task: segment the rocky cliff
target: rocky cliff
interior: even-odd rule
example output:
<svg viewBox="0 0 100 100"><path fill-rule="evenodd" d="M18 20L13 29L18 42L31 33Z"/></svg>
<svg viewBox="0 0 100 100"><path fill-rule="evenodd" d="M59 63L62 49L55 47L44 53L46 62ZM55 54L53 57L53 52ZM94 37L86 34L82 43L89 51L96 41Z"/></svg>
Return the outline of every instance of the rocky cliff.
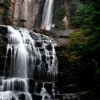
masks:
<svg viewBox="0 0 100 100"><path fill-rule="evenodd" d="M40 6L43 5L43 1L45 0L1 0L0 3L0 24L8 24L16 26L25 27L29 29L33 27L36 21L37 17L37 16L39 13Z"/></svg>
<svg viewBox="0 0 100 100"><path fill-rule="evenodd" d="M42 20L43 7L45 2L45 0L0 0L0 24L3 24L16 26L25 27L29 29L34 28L32 27L37 27L39 28L41 24ZM54 29L65 29L70 28L71 18L74 16L79 3L79 1L78 0L72 1L74 0L55 0L54 12L53 21L54 27L55 25Z"/></svg>
<svg viewBox="0 0 100 100"><path fill-rule="evenodd" d="M74 15L75 17L77 7L79 6L79 0L55 0L55 5L54 14L53 23L55 24L55 28L58 29L67 29L71 28L71 19Z"/></svg>

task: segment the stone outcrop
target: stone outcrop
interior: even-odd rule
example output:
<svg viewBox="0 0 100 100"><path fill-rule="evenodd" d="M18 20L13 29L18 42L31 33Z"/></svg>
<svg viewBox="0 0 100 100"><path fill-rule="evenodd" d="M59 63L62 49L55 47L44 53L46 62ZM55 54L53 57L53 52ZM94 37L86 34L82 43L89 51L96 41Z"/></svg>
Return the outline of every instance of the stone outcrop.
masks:
<svg viewBox="0 0 100 100"><path fill-rule="evenodd" d="M0 3L0 24L4 23L2 22L3 20L2 21L2 17L4 10L4 8L2 4L3 4L3 0L1 0Z"/></svg>
<svg viewBox="0 0 100 100"><path fill-rule="evenodd" d="M30 29L34 27L40 28L40 27L42 20L43 8L45 1L46 0L0 0L0 24L12 25L15 26L24 27ZM54 14L53 19L53 28L56 29L65 29L70 28L71 18L74 16L79 3L79 1L77 0L74 1L70 0L55 0Z"/></svg>
<svg viewBox="0 0 100 100"><path fill-rule="evenodd" d="M42 2L39 0L15 0L17 1L12 0L12 5L10 9L12 9L12 14L13 18L11 19L13 19L13 23L14 25L23 27L32 28L33 27L37 17L39 6L39 4Z"/></svg>
<svg viewBox="0 0 100 100"><path fill-rule="evenodd" d="M4 29L6 28L0 27L0 75L1 77L3 74L4 65L6 54L6 49L7 43L8 41L6 37L2 35L2 32L3 32L4 34L6 30ZM1 29L3 31L1 32Z"/></svg>
<svg viewBox="0 0 100 100"><path fill-rule="evenodd" d="M39 14L39 10L41 5L44 0L9 0L5 1L7 0L2 0L0 3L0 24L4 24L23 27L30 29L34 27L36 22L37 16ZM6 22L4 19L6 15Z"/></svg>
<svg viewBox="0 0 100 100"><path fill-rule="evenodd" d="M34 31L34 32L46 35L53 38L56 42L58 46L56 47L58 48L63 46L67 46L67 44L69 40L69 34L73 32L74 30L69 29L71 30L53 30L49 31L41 29L38 29L36 28L32 30Z"/></svg>
<svg viewBox="0 0 100 100"><path fill-rule="evenodd" d="M75 17L76 11L76 10L79 4L79 0L55 0L55 4L54 15L53 22L55 26L54 28L57 29L66 29L71 28L71 19L74 15Z"/></svg>

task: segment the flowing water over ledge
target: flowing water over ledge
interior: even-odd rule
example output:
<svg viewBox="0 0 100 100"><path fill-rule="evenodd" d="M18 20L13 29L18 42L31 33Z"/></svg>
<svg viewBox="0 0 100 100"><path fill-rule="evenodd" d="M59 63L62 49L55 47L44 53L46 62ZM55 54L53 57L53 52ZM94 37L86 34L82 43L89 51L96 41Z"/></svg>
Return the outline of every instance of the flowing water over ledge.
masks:
<svg viewBox="0 0 100 100"><path fill-rule="evenodd" d="M54 84L57 79L58 69L58 61L56 56L55 47L57 45L53 39L47 36L27 30L23 28L15 29L13 27L9 26L1 26L7 28L7 32L5 33L0 32L1 34L6 36L8 38L8 42L6 54L5 64L3 76L0 79L0 100L37 100L37 98L40 100L50 100L54 99L55 93L55 84Z"/></svg>
<svg viewBox="0 0 100 100"><path fill-rule="evenodd" d="M46 0L45 3L43 11L42 19L42 23L41 28L46 30L50 30L52 26L52 21L53 15L54 1L55 0Z"/></svg>

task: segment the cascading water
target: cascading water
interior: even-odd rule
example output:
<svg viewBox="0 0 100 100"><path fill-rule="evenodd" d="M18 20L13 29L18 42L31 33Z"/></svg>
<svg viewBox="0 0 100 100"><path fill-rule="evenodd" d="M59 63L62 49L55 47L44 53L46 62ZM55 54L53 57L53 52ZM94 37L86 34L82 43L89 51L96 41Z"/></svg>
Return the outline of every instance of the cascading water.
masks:
<svg viewBox="0 0 100 100"><path fill-rule="evenodd" d="M46 0L45 3L43 11L42 22L41 28L43 29L50 30L52 26L52 22L53 12L54 0Z"/></svg>
<svg viewBox="0 0 100 100"><path fill-rule="evenodd" d="M56 79L56 77L58 73L58 67L57 69L58 63L55 50L56 43L50 37L29 31L23 28L17 29L12 28L14 27L8 26L4 26L2 27L6 27L8 31L7 30L6 37L8 38L8 42L6 56L5 64L4 73L3 77L0 78L0 100L37 100L36 97L36 96L42 100L52 100L53 97L54 99L54 87L55 89L54 83ZM49 86L49 90L48 88Z"/></svg>

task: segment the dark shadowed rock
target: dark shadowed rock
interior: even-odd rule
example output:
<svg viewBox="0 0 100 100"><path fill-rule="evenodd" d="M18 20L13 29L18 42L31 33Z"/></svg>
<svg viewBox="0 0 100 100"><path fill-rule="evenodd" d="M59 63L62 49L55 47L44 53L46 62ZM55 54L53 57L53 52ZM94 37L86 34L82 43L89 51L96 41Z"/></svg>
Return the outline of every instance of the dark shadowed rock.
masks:
<svg viewBox="0 0 100 100"><path fill-rule="evenodd" d="M63 95L59 94L57 94L56 96L55 94L55 99L59 100L63 100Z"/></svg>
<svg viewBox="0 0 100 100"><path fill-rule="evenodd" d="M0 26L0 35L4 35L3 36L7 35L8 32L7 33L8 29L7 31L7 27L4 26Z"/></svg>
<svg viewBox="0 0 100 100"><path fill-rule="evenodd" d="M47 48L47 50L52 50L52 45L48 45Z"/></svg>
<svg viewBox="0 0 100 100"><path fill-rule="evenodd" d="M25 100L25 93L24 95L23 93L19 95L19 100Z"/></svg>
<svg viewBox="0 0 100 100"><path fill-rule="evenodd" d="M37 42L34 44L38 47L42 47L42 43L41 42Z"/></svg>
<svg viewBox="0 0 100 100"><path fill-rule="evenodd" d="M42 96L34 94L32 96L33 100L42 100Z"/></svg>
<svg viewBox="0 0 100 100"><path fill-rule="evenodd" d="M35 85L35 80L31 79L29 79L29 89L30 93L34 93Z"/></svg>
<svg viewBox="0 0 100 100"><path fill-rule="evenodd" d="M44 86L49 94L51 94L52 90L52 83L48 83L48 82L44 84Z"/></svg>
<svg viewBox="0 0 100 100"><path fill-rule="evenodd" d="M41 34L46 35L54 39L56 42L58 46L64 46L62 45L66 46L67 45L69 41L69 37L70 33L71 33L75 30L54 30L50 31L42 29L35 29L37 28L33 29L33 31Z"/></svg>

